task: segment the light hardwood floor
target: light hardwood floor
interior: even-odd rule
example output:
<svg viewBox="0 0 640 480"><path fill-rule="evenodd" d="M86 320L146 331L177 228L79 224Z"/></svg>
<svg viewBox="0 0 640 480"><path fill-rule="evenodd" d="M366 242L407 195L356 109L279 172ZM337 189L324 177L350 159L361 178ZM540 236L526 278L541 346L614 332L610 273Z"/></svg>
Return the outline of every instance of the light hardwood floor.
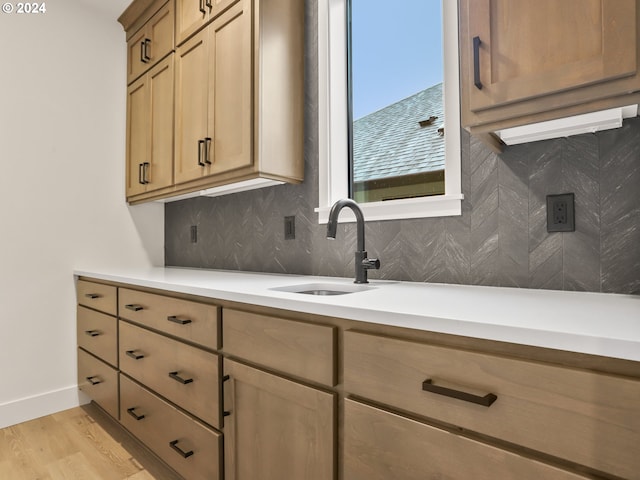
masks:
<svg viewBox="0 0 640 480"><path fill-rule="evenodd" d="M0 479L15 480L174 480L179 478L124 432L94 404L68 410L0 430Z"/></svg>

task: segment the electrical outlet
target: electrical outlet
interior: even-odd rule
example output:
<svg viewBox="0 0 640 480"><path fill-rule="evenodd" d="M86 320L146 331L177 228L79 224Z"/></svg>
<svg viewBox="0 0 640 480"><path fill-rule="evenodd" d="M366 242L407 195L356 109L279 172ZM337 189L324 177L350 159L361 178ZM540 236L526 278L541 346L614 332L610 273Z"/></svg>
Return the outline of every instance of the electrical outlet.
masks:
<svg viewBox="0 0 640 480"><path fill-rule="evenodd" d="M288 240L295 239L295 216L285 216L284 219L284 236L285 240Z"/></svg>
<svg viewBox="0 0 640 480"><path fill-rule="evenodd" d="M575 231L575 218L574 193L566 193L568 194L550 195L546 196L547 204L547 232L568 232Z"/></svg>

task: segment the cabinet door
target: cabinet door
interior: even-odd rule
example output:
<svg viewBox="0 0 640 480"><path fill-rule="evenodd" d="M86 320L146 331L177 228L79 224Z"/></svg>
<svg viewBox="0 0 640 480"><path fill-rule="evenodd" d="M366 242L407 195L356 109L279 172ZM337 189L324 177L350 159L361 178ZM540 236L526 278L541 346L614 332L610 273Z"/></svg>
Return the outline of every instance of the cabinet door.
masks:
<svg viewBox="0 0 640 480"><path fill-rule="evenodd" d="M128 197L145 192L145 185L143 181L143 170L150 159L148 153L150 148L148 104L149 106L148 93L148 76L143 76L127 88L127 130L126 153L127 170L126 175L126 196Z"/></svg>
<svg viewBox="0 0 640 480"><path fill-rule="evenodd" d="M208 30L204 30L178 48L176 57L175 126L175 182L179 183L198 178L206 174L203 153L203 143L207 135L207 126L208 94L209 87Z"/></svg>
<svg viewBox="0 0 640 480"><path fill-rule="evenodd" d="M386 480L391 479L414 480L435 479L448 480L465 479L484 480L507 479L530 480L548 479L559 480L587 480L585 477L467 438L357 402L347 399L345 403L344 436L344 478L350 480Z"/></svg>
<svg viewBox="0 0 640 480"><path fill-rule="evenodd" d="M632 75L636 73L636 0L521 0L516 2L509 0L463 0L461 7L461 22L462 28L461 49L469 61L463 63L463 89L469 88L469 109L474 112L493 107ZM473 38L478 38L480 42L474 50ZM556 107L571 101L565 98Z"/></svg>
<svg viewBox="0 0 640 480"><path fill-rule="evenodd" d="M220 173L251 165L252 159L252 76L251 34L252 24L251 1L243 0L214 21L210 27L211 56L212 68L211 72L209 112L209 134L213 143L211 157L211 174Z"/></svg>
<svg viewBox="0 0 640 480"><path fill-rule="evenodd" d="M211 9L208 5L211 5L211 0L176 0L176 44L178 45L185 41L190 36L203 26L209 18L209 13Z"/></svg>
<svg viewBox="0 0 640 480"><path fill-rule="evenodd" d="M230 414L225 419L225 480L280 480L285 479L330 480L335 478L334 464L335 438L335 400L334 395L257 370L232 361L225 361L225 373L230 378L224 383L226 402L225 410Z"/></svg>
<svg viewBox="0 0 640 480"><path fill-rule="evenodd" d="M169 186L173 183L173 167L174 149L173 140L174 110L173 96L174 92L174 57L171 55L151 70L148 75L149 94L150 142L149 166L145 172L146 191L149 191Z"/></svg>

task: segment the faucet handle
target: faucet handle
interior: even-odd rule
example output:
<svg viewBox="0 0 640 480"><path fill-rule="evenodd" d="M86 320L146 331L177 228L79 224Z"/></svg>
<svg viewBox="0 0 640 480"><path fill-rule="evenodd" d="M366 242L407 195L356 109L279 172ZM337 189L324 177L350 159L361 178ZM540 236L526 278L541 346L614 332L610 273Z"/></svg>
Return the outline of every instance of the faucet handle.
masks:
<svg viewBox="0 0 640 480"><path fill-rule="evenodd" d="M362 264L363 268L368 269L379 269L380 267L380 263L379 259L374 258L370 259L366 258L362 260Z"/></svg>

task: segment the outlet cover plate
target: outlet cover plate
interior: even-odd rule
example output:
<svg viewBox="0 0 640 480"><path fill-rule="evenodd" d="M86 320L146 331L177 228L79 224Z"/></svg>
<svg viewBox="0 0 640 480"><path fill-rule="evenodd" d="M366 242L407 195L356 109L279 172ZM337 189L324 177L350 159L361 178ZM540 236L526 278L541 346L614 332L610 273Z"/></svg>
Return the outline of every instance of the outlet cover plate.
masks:
<svg viewBox="0 0 640 480"><path fill-rule="evenodd" d="M567 194L547 195L546 199L547 203L547 232L571 232L575 231L575 216L574 193L565 193Z"/></svg>

